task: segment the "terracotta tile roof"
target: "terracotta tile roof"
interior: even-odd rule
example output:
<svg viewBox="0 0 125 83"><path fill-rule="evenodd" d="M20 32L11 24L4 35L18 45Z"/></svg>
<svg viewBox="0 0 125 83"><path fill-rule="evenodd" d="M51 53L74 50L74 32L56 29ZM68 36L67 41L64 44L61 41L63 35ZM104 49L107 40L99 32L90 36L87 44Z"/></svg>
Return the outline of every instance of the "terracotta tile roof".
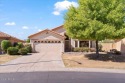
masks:
<svg viewBox="0 0 125 83"><path fill-rule="evenodd" d="M9 38L20 41L20 42L24 42L24 41L17 38L5 33L0 31L0 38Z"/></svg>
<svg viewBox="0 0 125 83"><path fill-rule="evenodd" d="M52 31L59 30L57 29L63 28L64 25L60 25L62 26L59 26L55 28L52 29Z"/></svg>
<svg viewBox="0 0 125 83"><path fill-rule="evenodd" d="M20 42L26 42L22 40L15 37L10 36L12 37L11 38Z"/></svg>
<svg viewBox="0 0 125 83"><path fill-rule="evenodd" d="M5 33L0 31L0 37L4 38L5 37L6 38L11 37L11 36Z"/></svg>
<svg viewBox="0 0 125 83"><path fill-rule="evenodd" d="M46 29L44 30L39 32L29 36L28 38L29 38L33 37L37 35L48 31L49 32L51 32L61 37L61 38L65 38L65 37L56 32L51 30Z"/></svg>

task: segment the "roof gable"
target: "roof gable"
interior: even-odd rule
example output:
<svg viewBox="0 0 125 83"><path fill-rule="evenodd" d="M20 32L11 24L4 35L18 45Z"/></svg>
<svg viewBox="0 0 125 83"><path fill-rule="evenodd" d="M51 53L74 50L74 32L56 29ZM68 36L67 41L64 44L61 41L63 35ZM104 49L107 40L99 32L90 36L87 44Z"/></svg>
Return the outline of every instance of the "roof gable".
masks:
<svg viewBox="0 0 125 83"><path fill-rule="evenodd" d="M53 29L51 30L54 31L60 34L61 35L66 36L64 35L66 31L67 30L65 30L63 25L60 26Z"/></svg>
<svg viewBox="0 0 125 83"><path fill-rule="evenodd" d="M65 25L60 25L62 26L59 26L55 28L52 29L52 31L55 31L63 28L64 26Z"/></svg>
<svg viewBox="0 0 125 83"><path fill-rule="evenodd" d="M46 29L46 30L41 31L32 35L29 36L30 39L33 38L37 37L36 38L39 36L41 36L45 34L46 32L46 34L49 33L55 36L56 36L61 39L64 39L65 37L59 34L58 33L51 30Z"/></svg>

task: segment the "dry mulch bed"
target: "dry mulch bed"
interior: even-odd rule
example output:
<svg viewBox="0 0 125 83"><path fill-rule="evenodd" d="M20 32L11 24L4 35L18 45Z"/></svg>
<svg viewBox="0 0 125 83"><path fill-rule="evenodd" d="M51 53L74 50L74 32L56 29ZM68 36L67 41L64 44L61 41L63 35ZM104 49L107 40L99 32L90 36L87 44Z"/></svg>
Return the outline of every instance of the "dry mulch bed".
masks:
<svg viewBox="0 0 125 83"><path fill-rule="evenodd" d="M0 64L2 64L15 59L21 56L18 55L12 55L14 56L8 55L0 55Z"/></svg>
<svg viewBox="0 0 125 83"><path fill-rule="evenodd" d="M97 56L93 53L86 53L88 54L84 53L64 53L62 57L65 65L67 67L72 67L79 68L77 67L86 68L103 68L118 69L125 69L125 56L118 55L114 55L105 53L100 53L100 57L98 58L94 57Z"/></svg>

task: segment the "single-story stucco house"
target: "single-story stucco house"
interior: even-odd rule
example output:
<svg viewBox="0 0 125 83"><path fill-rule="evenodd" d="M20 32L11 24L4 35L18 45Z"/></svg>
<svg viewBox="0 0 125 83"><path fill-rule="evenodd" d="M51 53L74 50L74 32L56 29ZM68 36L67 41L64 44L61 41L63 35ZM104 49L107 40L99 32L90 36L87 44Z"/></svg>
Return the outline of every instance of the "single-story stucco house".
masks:
<svg viewBox="0 0 125 83"><path fill-rule="evenodd" d="M63 25L60 26L52 29L51 30L47 29L34 34L29 36L30 42L32 46L33 50L33 52L42 52L46 51L51 52L53 51L58 52L68 52L68 51L70 52L73 48L78 47L84 47L95 48L95 41L87 40L81 40L69 38L70 37L66 36L66 32Z"/></svg>
<svg viewBox="0 0 125 83"><path fill-rule="evenodd" d="M19 42L24 42L24 41L10 35L0 31L0 53L1 51L1 41L4 40L8 40L13 44Z"/></svg>

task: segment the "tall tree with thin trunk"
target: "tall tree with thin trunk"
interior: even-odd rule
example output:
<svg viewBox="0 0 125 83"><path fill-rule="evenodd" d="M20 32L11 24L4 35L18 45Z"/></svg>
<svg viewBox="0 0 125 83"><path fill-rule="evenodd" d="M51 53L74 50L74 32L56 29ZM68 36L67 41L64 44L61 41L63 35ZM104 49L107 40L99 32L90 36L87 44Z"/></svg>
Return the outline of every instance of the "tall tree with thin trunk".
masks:
<svg viewBox="0 0 125 83"><path fill-rule="evenodd" d="M125 37L125 0L78 0L79 5L80 6L76 8L72 6L71 6L68 11L65 15L64 20L65 18L64 24L65 30L66 28L67 35L71 37L71 38L85 40L85 39L90 40L95 40L96 42L96 52L97 56L99 56L98 45L98 41L104 40L107 39L121 39Z"/></svg>

